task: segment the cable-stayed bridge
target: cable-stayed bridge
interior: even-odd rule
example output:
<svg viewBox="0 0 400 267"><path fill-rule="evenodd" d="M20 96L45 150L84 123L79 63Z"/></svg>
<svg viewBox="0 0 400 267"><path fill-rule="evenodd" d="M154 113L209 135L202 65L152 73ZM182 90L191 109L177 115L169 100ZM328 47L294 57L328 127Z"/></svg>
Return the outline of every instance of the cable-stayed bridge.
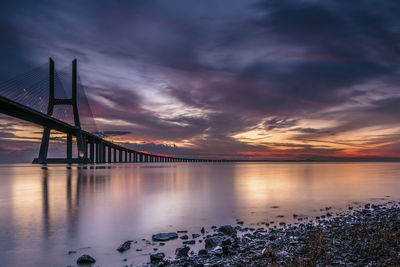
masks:
<svg viewBox="0 0 400 267"><path fill-rule="evenodd" d="M72 72L67 69L56 71L54 62L50 57L48 68L46 63L12 79L0 84L0 113L39 125L44 128L38 157L34 159L33 163L45 164L50 163L112 163L143 162L220 162L226 160L184 158L147 153L126 148L105 139L97 129L84 88L79 78L76 58L72 63ZM48 158L51 129L66 134L66 158ZM75 137L77 149L77 156L73 158L73 137ZM71 88L71 93L68 92L67 88Z"/></svg>

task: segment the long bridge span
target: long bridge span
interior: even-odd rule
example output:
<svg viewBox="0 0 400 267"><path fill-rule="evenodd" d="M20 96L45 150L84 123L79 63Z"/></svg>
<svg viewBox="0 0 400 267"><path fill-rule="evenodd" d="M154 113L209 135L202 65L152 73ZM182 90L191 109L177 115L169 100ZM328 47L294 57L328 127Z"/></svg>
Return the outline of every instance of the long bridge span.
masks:
<svg viewBox="0 0 400 267"><path fill-rule="evenodd" d="M79 163L83 164L100 163L120 163L143 162L222 162L229 160L211 159L205 159L185 158L153 154L129 149L109 141L93 133L86 131L81 128L77 100L77 60L72 61L72 98L55 98L55 87L56 77L54 67L54 62L50 57L49 62L49 93L47 109L47 113L42 112L23 104L0 95L0 113L38 125L44 128L38 157L33 160L33 163L43 164L52 163ZM55 130L66 134L66 158L47 158L51 130ZM68 123L54 117L53 114L55 105L71 105L73 110L74 126ZM73 137L75 137L77 148L77 157L73 159L72 146Z"/></svg>

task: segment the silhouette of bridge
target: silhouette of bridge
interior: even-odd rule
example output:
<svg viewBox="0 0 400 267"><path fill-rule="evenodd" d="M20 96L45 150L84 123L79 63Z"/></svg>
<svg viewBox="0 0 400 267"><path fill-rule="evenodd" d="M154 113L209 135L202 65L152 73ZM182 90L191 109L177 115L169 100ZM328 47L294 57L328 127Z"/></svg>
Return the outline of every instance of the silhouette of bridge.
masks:
<svg viewBox="0 0 400 267"><path fill-rule="evenodd" d="M227 160L184 158L153 154L129 149L109 141L99 135L82 84L78 83L77 60L72 60L72 72L70 83L66 80L67 76L66 72L56 72L54 62L50 57L49 61L48 74L44 75L44 65L23 74L0 85L0 113L33 123L44 128L38 157L34 159L33 163L43 164L52 163L79 163L83 164L96 163L159 162L221 162ZM55 130L66 134L66 158L48 158L48 154L51 130ZM87 114L83 128L82 126L78 106L78 94ZM64 110L55 111L55 105L72 106L73 123L68 121L71 112ZM74 136L77 148L77 157L73 159L72 146ZM71 95L69 98L64 90L65 84L71 85ZM43 112L47 106L47 113ZM56 97L56 93L62 96Z"/></svg>

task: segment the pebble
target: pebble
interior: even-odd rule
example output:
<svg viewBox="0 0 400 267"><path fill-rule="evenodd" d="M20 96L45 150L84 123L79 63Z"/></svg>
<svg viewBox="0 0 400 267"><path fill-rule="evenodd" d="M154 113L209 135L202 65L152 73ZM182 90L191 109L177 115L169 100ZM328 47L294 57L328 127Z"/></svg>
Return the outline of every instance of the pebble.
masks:
<svg viewBox="0 0 400 267"><path fill-rule="evenodd" d="M169 232L171 233L161 233L155 234L152 236L152 240L155 241L166 241L176 239L178 238L178 234L174 232Z"/></svg>
<svg viewBox="0 0 400 267"><path fill-rule="evenodd" d="M77 259L77 264L92 264L96 262L96 260L92 257L89 255L85 254L81 256Z"/></svg>

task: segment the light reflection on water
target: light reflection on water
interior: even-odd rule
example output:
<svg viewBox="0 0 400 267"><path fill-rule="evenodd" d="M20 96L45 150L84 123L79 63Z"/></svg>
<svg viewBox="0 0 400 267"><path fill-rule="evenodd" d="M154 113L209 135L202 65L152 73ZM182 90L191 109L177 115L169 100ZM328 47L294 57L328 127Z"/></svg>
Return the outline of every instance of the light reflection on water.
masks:
<svg viewBox="0 0 400 267"><path fill-rule="evenodd" d="M74 266L77 257L84 252L94 256L100 266L120 266L146 262L153 247L143 242L142 238L150 239L153 233L166 231L187 230L191 233L198 233L202 226L209 229L212 225L235 224L235 217L244 220L246 225L260 227L262 221L293 222L292 213L310 217L322 214L320 209L331 205L334 211L346 210L347 206L369 202L381 202L400 199L400 163L247 163L211 164L201 163L155 164L100 165L93 169L84 169L73 166L69 169L64 165L54 165L44 169L35 165L0 165L0 260L3 266ZM114 250L123 242L130 239L138 241L129 252L121 254ZM174 240L164 247L155 246L171 257L175 248L181 244L181 240ZM78 250L77 254L68 255L68 250ZM286 217L277 218L278 214ZM139 247L144 251L137 252Z"/></svg>

